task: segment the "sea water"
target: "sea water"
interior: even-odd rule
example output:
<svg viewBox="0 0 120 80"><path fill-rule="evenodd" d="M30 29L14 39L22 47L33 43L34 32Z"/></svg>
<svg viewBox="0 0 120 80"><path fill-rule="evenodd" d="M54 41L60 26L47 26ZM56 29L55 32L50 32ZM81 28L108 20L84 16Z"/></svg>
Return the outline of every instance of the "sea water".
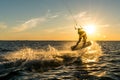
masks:
<svg viewBox="0 0 120 80"><path fill-rule="evenodd" d="M0 41L0 80L120 80L120 41L92 41L92 45L83 49L78 50L74 51L71 50L71 46L72 46L77 42L73 41Z"/></svg>

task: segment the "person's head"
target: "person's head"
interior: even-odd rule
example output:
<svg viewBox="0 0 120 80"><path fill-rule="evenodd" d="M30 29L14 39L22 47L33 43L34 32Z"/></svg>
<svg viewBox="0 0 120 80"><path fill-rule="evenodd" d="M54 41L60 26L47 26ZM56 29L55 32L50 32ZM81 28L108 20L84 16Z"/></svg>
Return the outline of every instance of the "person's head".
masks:
<svg viewBox="0 0 120 80"><path fill-rule="evenodd" d="M79 26L78 30L82 30L81 26L80 28Z"/></svg>

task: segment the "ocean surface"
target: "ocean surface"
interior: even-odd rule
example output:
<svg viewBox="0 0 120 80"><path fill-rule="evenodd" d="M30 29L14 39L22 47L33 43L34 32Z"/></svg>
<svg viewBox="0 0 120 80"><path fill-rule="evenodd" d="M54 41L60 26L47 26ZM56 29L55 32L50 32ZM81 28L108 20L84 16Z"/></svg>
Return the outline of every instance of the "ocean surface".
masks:
<svg viewBox="0 0 120 80"><path fill-rule="evenodd" d="M88 47L78 50L72 51L71 48L76 42L74 41L0 41L0 80L120 80L120 41L92 41L92 45Z"/></svg>

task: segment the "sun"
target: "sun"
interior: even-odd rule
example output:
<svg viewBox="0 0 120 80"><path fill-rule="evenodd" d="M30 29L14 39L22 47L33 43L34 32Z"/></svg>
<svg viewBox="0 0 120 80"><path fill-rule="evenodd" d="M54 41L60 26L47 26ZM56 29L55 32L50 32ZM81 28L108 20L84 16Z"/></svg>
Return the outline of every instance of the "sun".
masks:
<svg viewBox="0 0 120 80"><path fill-rule="evenodd" d="M87 34L94 34L95 32L95 27L97 27L93 24L89 24L84 26L84 30L85 30Z"/></svg>

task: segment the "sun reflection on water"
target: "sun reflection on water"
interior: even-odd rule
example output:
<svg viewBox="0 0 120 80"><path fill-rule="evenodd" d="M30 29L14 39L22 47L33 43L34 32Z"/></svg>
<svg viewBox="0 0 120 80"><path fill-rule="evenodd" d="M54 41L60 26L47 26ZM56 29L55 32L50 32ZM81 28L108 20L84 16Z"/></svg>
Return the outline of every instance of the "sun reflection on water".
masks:
<svg viewBox="0 0 120 80"><path fill-rule="evenodd" d="M99 57L102 56L102 52L101 48L97 43L93 42L92 41L92 45L84 49L83 52L84 52L81 57L83 62L85 63L94 62L98 62L99 61Z"/></svg>

